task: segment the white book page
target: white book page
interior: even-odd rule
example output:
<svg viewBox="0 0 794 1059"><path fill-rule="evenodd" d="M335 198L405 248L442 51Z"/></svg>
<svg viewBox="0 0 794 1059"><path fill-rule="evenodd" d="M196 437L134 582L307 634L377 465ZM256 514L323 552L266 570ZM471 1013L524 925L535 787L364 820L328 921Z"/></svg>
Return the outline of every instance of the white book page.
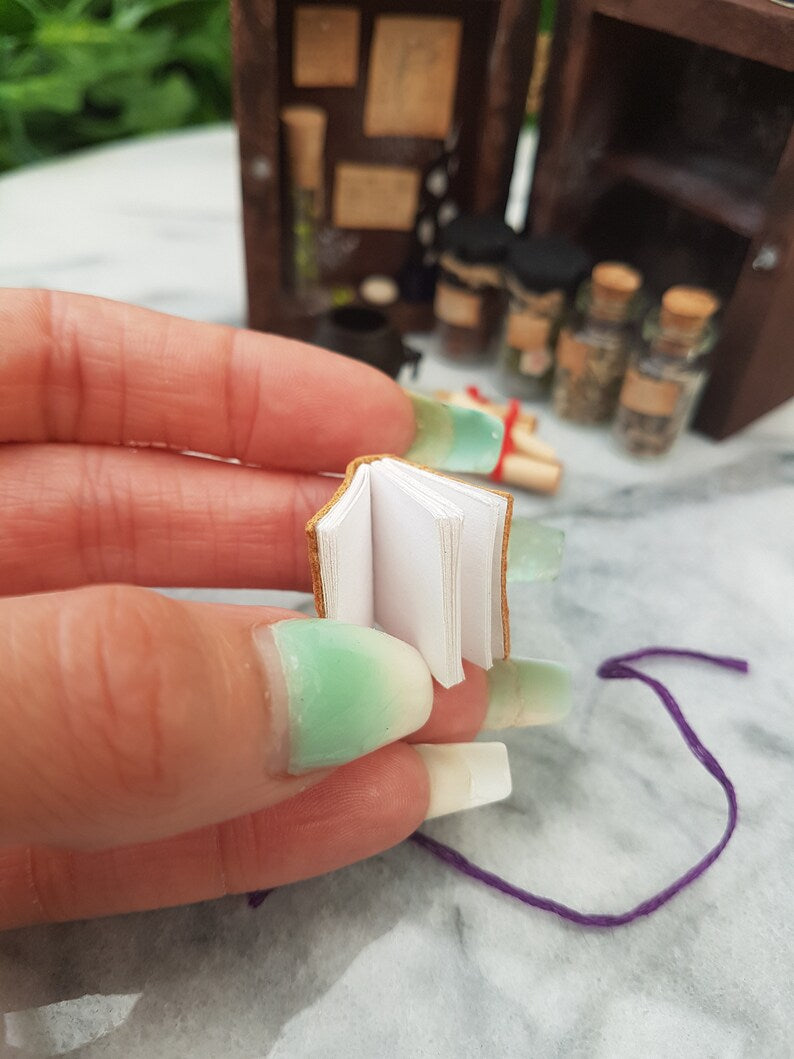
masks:
<svg viewBox="0 0 794 1059"><path fill-rule="evenodd" d="M348 488L339 500L316 525L316 531L326 613L326 617L349 623L370 627L374 624L373 558L370 490L371 465L363 464L358 467Z"/></svg>
<svg viewBox="0 0 794 1059"><path fill-rule="evenodd" d="M465 513L455 503L434 487L438 476L428 474L424 477L412 474L412 467L398 460L386 459L379 464L383 473L405 490L408 495L423 503L436 514L441 535L442 579L445 649L449 664L462 674L460 666L461 651L461 597L460 542Z"/></svg>
<svg viewBox="0 0 794 1059"><path fill-rule="evenodd" d="M371 464L372 528L374 576L375 620L387 632L415 646L423 656L434 677L446 688L463 679L461 662L459 600L460 574L460 539L463 517L459 509L423 486L417 487L395 470L403 465L387 459Z"/></svg>
<svg viewBox="0 0 794 1059"><path fill-rule="evenodd" d="M450 479L412 466L402 465L407 474L427 481L430 488L459 506L464 516L461 543L461 641L463 657L486 669L491 667L494 657L503 657L504 651L501 606L501 556L507 501L487 490Z"/></svg>

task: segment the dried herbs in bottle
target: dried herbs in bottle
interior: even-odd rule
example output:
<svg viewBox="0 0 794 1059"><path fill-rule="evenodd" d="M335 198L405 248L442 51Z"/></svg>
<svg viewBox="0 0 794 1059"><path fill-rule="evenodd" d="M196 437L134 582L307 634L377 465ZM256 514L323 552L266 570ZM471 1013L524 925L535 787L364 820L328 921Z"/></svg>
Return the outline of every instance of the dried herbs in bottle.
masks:
<svg viewBox="0 0 794 1059"><path fill-rule="evenodd" d="M628 350L642 279L641 274L629 265L618 262L603 262L593 269L590 280L580 290L572 320L561 329L556 351L556 363L552 395L553 407L561 417L580 423L599 423L609 420L615 411L628 356Z"/></svg>
<svg viewBox="0 0 794 1059"><path fill-rule="evenodd" d="M677 286L669 289L663 296L660 309L646 318L641 339L633 353L621 392L613 432L623 448L633 455L654 457L666 454L689 423L707 373L708 356L717 334L710 319L719 307L718 299L709 291L700 288Z"/></svg>

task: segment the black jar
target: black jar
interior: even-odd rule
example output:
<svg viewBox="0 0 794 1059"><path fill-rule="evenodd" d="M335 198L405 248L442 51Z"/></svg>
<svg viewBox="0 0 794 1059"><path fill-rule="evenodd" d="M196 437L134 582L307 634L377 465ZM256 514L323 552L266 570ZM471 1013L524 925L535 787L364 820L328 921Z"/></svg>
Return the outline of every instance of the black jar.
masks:
<svg viewBox="0 0 794 1059"><path fill-rule="evenodd" d="M353 305L349 305L331 309L319 318L313 339L315 345L367 363L396 379L403 366L411 365L415 379L421 354L404 343L400 335L384 313L375 308Z"/></svg>
<svg viewBox="0 0 794 1059"><path fill-rule="evenodd" d="M506 395L523 399L540 399L548 396L554 371L554 348L564 315L580 284L593 266L585 250L562 237L549 236L516 241L510 248L504 267L504 279L508 303L500 350L500 387Z"/></svg>
<svg viewBox="0 0 794 1059"><path fill-rule="evenodd" d="M441 240L442 250L435 296L434 309L437 325L436 331L442 355L452 360L464 362L486 359L494 353L499 339L505 304L502 269L509 247L516 237L512 229L501 219L494 217L466 217L453 220L442 232Z"/></svg>

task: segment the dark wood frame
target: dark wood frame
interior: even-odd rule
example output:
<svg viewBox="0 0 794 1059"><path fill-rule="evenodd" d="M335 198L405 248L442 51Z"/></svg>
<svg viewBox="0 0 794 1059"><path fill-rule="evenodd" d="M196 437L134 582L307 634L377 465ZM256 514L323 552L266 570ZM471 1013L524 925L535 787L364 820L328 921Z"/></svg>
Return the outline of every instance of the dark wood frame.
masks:
<svg viewBox="0 0 794 1059"><path fill-rule="evenodd" d="M713 359L713 372L697 413L696 426L713 437L726 437L794 395L794 132L789 129L788 139L763 197L731 187L689 165L642 152L624 153L609 142L622 85L610 69L594 64L594 37L621 33L626 25L653 31L791 73L794 69L794 12L767 0L715 0L694 4L687 0L559 0L557 16L527 228L537 234L560 230L580 238L603 195L620 180L643 189L645 193L747 240L746 253L722 316L721 335Z"/></svg>
<svg viewBox="0 0 794 1059"><path fill-rule="evenodd" d="M283 226L282 163L278 112L283 102L279 66L279 4L292 8L300 0L232 0L235 101L239 135L247 273L249 326L263 330L280 330L299 335L302 329L284 311L285 293L283 260L288 248ZM384 9L407 14L433 14L438 6L445 12L459 3L463 12L467 4L490 4L496 12L493 46L487 61L488 73L475 141L465 147L476 159L474 175L462 205L478 213L504 212L531 71L540 0L449 0L436 6L432 0L415 0L409 5L384 0ZM359 6L380 10L376 0L360 0ZM314 89L311 102L323 101ZM430 309L426 306L424 323L429 321Z"/></svg>

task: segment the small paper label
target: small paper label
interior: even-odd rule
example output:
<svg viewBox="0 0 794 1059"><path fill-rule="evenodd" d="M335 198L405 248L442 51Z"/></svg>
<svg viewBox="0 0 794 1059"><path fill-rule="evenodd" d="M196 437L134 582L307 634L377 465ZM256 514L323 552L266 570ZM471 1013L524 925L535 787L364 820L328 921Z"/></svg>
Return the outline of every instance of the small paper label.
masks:
<svg viewBox="0 0 794 1059"><path fill-rule="evenodd" d="M534 351L547 348L551 327L551 320L528 311L510 313L508 323L507 344L516 349L523 351Z"/></svg>
<svg viewBox="0 0 794 1059"><path fill-rule="evenodd" d="M415 222L421 176L419 170L405 167L366 165L354 163L340 163L336 168L333 209L334 225L339 228L411 231Z"/></svg>
<svg viewBox="0 0 794 1059"><path fill-rule="evenodd" d="M574 377L580 377L584 372L591 347L586 343L575 338L570 331L563 330L560 335L556 353L558 363Z"/></svg>
<svg viewBox="0 0 794 1059"><path fill-rule="evenodd" d="M520 354L518 369L520 374L533 377L539 377L544 375L548 371L552 364L552 358L546 348L539 348L532 350L526 350Z"/></svg>
<svg viewBox="0 0 794 1059"><path fill-rule="evenodd" d="M620 397L620 404L630 410L647 416L660 417L668 417L673 414L683 389L679 383L671 380L659 380L650 378L641 374L632 368L627 371Z"/></svg>
<svg viewBox="0 0 794 1059"><path fill-rule="evenodd" d="M298 87L324 87L328 86L353 87L358 83L360 16L357 8L314 5L301 5L295 8L293 54L293 83Z"/></svg>
<svg viewBox="0 0 794 1059"><path fill-rule="evenodd" d="M367 137L400 136L419 138L445 139L451 126L458 75L462 23L460 18L384 15L375 19L364 119L364 130Z"/></svg>
<svg viewBox="0 0 794 1059"><path fill-rule="evenodd" d="M437 283L434 311L437 318L448 324L465 328L475 328L479 325L481 308L481 296L472 292L450 286L445 283Z"/></svg>

